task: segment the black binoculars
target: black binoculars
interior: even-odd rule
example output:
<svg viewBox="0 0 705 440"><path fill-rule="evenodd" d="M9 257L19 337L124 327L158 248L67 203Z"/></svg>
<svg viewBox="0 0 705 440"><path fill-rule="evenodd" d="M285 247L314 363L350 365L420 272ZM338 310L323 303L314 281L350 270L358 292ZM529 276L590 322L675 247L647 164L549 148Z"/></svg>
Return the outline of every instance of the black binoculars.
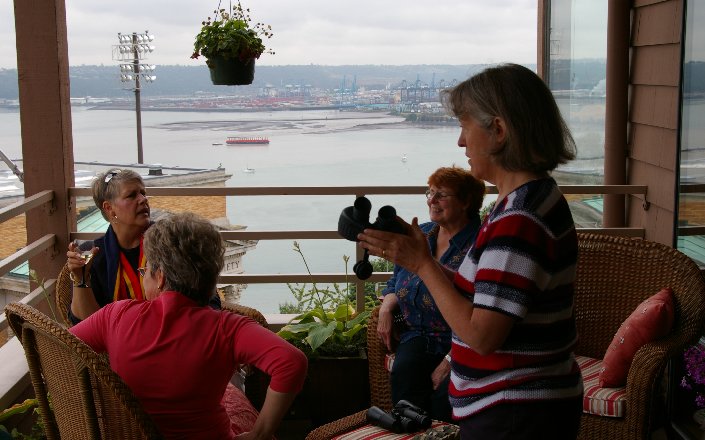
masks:
<svg viewBox="0 0 705 440"><path fill-rule="evenodd" d="M430 428L432 423L431 417L422 409L405 400L400 400L389 413L375 406L370 407L366 414L366 419L368 423L378 426L395 433L411 433Z"/></svg>
<svg viewBox="0 0 705 440"><path fill-rule="evenodd" d="M372 204L366 197L362 196L356 199L353 206L349 206L342 211L338 223L338 233L343 237L351 241L358 241L357 235L367 228L390 232L405 234L405 228L396 220L396 211L392 206L386 205L379 209L377 220L373 223L368 222ZM353 271L359 279L363 280L367 279L371 276L373 269L369 259L368 251L365 249L364 258L353 266Z"/></svg>

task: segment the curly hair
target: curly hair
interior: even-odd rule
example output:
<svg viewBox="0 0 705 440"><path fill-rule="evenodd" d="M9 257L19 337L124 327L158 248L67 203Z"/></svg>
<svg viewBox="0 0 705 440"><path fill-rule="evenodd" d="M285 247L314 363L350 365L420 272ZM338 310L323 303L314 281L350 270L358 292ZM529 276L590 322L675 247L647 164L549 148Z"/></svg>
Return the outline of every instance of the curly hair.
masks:
<svg viewBox="0 0 705 440"><path fill-rule="evenodd" d="M159 220L146 231L144 241L144 251L150 271L161 270L165 278L164 288L178 292L194 300L200 305L206 305L216 291L217 279L223 267L225 248L219 232L213 224L206 219L195 214L186 212L173 214Z"/></svg>
<svg viewBox="0 0 705 440"><path fill-rule="evenodd" d="M467 203L466 214L469 219L478 214L483 202L486 191L486 187L484 182L474 177L469 170L454 166L450 167L443 167L439 168L428 177L428 185L433 185L437 187L446 187L452 190L457 198L463 203Z"/></svg>
<svg viewBox="0 0 705 440"><path fill-rule="evenodd" d="M142 177L136 172L132 170L110 169L102 173L99 173L94 179L91 184L94 203L100 211L105 220L110 221L107 215L103 210L103 202L107 201L112 202L117 198L124 183L137 182L144 185Z"/></svg>
<svg viewBox="0 0 705 440"><path fill-rule="evenodd" d="M502 64L497 66L487 68L452 88L442 91L442 101L446 109L461 120L472 118L485 128L489 128L496 117L500 118L506 123L507 133L504 145L490 153L497 164L509 171L527 171L540 173L554 170L557 166L575 158L576 148L574 140L567 125L564 120L550 90L539 76L528 68L515 64Z"/></svg>

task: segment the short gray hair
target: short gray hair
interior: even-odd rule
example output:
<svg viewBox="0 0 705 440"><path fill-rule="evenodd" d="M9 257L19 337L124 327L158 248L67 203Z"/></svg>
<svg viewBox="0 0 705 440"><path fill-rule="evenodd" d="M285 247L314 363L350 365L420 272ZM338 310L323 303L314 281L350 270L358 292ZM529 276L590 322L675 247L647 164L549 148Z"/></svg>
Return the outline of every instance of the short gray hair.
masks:
<svg viewBox="0 0 705 440"><path fill-rule="evenodd" d="M192 213L176 213L159 220L146 231L144 241L144 251L150 271L160 269L165 276L165 289L176 291L192 299L202 306L207 304L215 292L218 277L223 267L225 248L217 228L207 219Z"/></svg>
<svg viewBox="0 0 705 440"><path fill-rule="evenodd" d="M503 118L507 128L507 136L503 146L491 153L491 157L503 168L509 171L517 171L546 172L554 170L557 166L575 158L576 152L575 142L550 90L539 76L528 68L515 64L502 64L487 68L452 88L442 91L442 101L446 109L460 119L474 118L485 130L489 128L495 117Z"/></svg>
<svg viewBox="0 0 705 440"><path fill-rule="evenodd" d="M92 190L94 203L100 211L105 220L110 221L107 215L103 210L103 202L107 201L112 202L117 198L124 183L131 182L137 182L144 185L142 177L136 172L131 170L115 169L111 169L98 174L92 182Z"/></svg>

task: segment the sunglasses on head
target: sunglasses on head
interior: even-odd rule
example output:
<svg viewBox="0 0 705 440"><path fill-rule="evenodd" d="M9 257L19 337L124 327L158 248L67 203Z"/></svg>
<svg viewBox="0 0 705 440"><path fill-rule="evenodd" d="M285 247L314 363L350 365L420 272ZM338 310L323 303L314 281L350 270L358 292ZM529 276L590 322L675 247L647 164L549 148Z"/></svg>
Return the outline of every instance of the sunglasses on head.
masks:
<svg viewBox="0 0 705 440"><path fill-rule="evenodd" d="M122 170L115 170L107 173L104 179L104 182L107 184L118 174L122 172Z"/></svg>

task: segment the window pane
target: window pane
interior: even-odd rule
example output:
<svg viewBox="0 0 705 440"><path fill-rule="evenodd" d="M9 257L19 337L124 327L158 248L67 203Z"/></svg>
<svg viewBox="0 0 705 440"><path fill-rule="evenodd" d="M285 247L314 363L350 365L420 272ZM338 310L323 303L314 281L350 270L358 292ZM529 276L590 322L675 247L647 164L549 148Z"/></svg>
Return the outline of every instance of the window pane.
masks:
<svg viewBox="0 0 705 440"><path fill-rule="evenodd" d="M552 0L550 8L550 28L548 50L548 82L563 116L571 130L576 142L578 152L577 159L558 168L554 175L560 184L602 184L604 180L604 144L607 11L607 0ZM576 224L586 227L599 227L602 223L602 196L574 196L569 199Z"/></svg>
<svg viewBox="0 0 705 440"><path fill-rule="evenodd" d="M684 96L682 101L680 179L681 185L696 184L705 185L705 28L701 27L705 19L705 5L701 2L687 2L687 20L686 25L682 91ZM682 191L679 197L679 214L678 249L700 262L705 264L705 235L689 235L695 231L689 231L682 227L705 227L705 192L701 190L697 192ZM696 26L700 22L700 27Z"/></svg>

